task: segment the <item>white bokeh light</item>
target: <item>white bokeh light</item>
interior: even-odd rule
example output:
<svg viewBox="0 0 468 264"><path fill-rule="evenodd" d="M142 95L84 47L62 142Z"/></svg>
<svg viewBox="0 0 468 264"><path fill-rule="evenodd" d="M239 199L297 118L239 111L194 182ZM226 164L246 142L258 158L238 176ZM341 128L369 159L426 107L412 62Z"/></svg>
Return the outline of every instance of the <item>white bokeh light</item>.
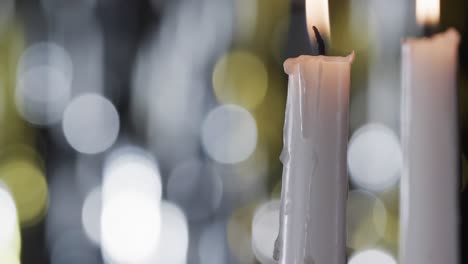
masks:
<svg viewBox="0 0 468 264"><path fill-rule="evenodd" d="M90 192L86 197L83 205L82 212L82 223L85 233L89 240L96 244L100 244L100 238L101 232L100 227L101 223L102 205L101 189L97 187Z"/></svg>
<svg viewBox="0 0 468 264"><path fill-rule="evenodd" d="M254 117L248 111L241 107L234 105L222 105L212 110L207 116L202 125L202 141L205 151L215 160L221 163L227 163L231 164L240 162L248 158L255 150L257 143L257 127Z"/></svg>
<svg viewBox="0 0 468 264"><path fill-rule="evenodd" d="M25 50L21 57L18 65L17 74L18 76L22 75L28 71L35 68L43 66L48 66L54 68L58 71L60 71L69 82L71 82L73 73L73 65L72 60L69 54L63 47L56 43L50 42L39 42L32 45Z"/></svg>
<svg viewBox="0 0 468 264"><path fill-rule="evenodd" d="M15 91L15 97L17 108L22 117L32 124L41 125L49 125L60 121L66 106L70 99L71 93L72 72L73 68L71 58L65 49L56 43L50 42L39 42L28 47L22 55L19 62L17 70L17 88Z"/></svg>
<svg viewBox="0 0 468 264"><path fill-rule="evenodd" d="M258 260L262 263L274 263L273 256L274 249L274 245L278 235L279 229L280 200L273 200L262 205L256 212L253 219L252 230L252 244L253 250Z"/></svg>
<svg viewBox="0 0 468 264"><path fill-rule="evenodd" d="M118 194L129 190L141 193L143 193L149 197L156 203L160 203L162 192L161 178L158 167L151 156L143 150L136 147L123 147L114 151L108 158L105 163L103 185L103 199L105 200L109 199Z"/></svg>
<svg viewBox="0 0 468 264"><path fill-rule="evenodd" d="M63 120L63 130L65 137L70 145L77 151L88 154L96 154L104 151L113 145L117 138L120 126L119 116L113 104L105 98L97 94L88 93L75 98L67 107L64 113Z"/></svg>
<svg viewBox="0 0 468 264"><path fill-rule="evenodd" d="M16 206L12 196L0 183L0 243L0 253L4 252L12 255L19 254L20 248L18 219Z"/></svg>
<svg viewBox="0 0 468 264"><path fill-rule="evenodd" d="M38 66L29 70L18 76L18 83L15 96L17 107L22 117L32 124L41 125L49 125L60 121L64 110L68 103L71 95L71 83L62 72L51 66Z"/></svg>
<svg viewBox="0 0 468 264"><path fill-rule="evenodd" d="M402 155L401 146L398 138L392 130L380 124L367 124L356 131L349 142L348 153L348 165L352 182L362 188L373 191L382 191L397 183L399 178L402 166Z"/></svg>
<svg viewBox="0 0 468 264"><path fill-rule="evenodd" d="M103 203L103 207L101 221L101 245L104 258L113 263L150 263L158 247L160 231L160 214L159 205L155 203L153 199L142 193L131 191L118 193ZM161 243L166 243L166 241L161 241Z"/></svg>
<svg viewBox="0 0 468 264"><path fill-rule="evenodd" d="M183 264L187 263L187 258L189 238L189 232L187 220L182 210L174 204L163 201L161 204L161 232L157 250L152 263L160 263Z"/></svg>
<svg viewBox="0 0 468 264"><path fill-rule="evenodd" d="M355 254L349 259L348 264L397 264L397 263L394 257L393 257L389 254L381 250L375 249L369 249L357 253Z"/></svg>

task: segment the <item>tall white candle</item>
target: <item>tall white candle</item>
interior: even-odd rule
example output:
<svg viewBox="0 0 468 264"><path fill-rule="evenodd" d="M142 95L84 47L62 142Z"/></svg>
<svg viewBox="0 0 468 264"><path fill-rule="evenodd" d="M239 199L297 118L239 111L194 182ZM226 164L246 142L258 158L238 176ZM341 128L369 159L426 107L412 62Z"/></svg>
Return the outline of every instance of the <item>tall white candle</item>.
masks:
<svg viewBox="0 0 468 264"><path fill-rule="evenodd" d="M436 35L431 38L409 39L404 42L402 49L402 106L401 127L404 162L403 172L401 180L400 231L400 264L458 264L458 163L456 79L458 45L461 37L455 30L451 29L446 32ZM428 12L429 18L433 20L434 12Z"/></svg>
<svg viewBox="0 0 468 264"><path fill-rule="evenodd" d="M346 57L303 56L293 59L288 59L285 63L285 70L289 77L289 82L284 133L284 147L281 159L284 165L281 213L280 220L280 231L277 247L281 264L322 264L345 264L346 238L345 224L348 183L346 168L346 149L348 137L348 115L350 76L351 64L354 58L354 53Z"/></svg>

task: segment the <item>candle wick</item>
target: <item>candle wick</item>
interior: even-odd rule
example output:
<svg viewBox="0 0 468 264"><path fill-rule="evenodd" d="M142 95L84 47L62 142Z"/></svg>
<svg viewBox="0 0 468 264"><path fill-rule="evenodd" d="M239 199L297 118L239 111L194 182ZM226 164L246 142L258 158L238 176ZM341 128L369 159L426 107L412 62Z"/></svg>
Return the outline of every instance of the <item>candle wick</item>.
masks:
<svg viewBox="0 0 468 264"><path fill-rule="evenodd" d="M426 37L430 37L434 35L436 31L436 27L431 25L427 25L427 24L423 26L423 36Z"/></svg>
<svg viewBox="0 0 468 264"><path fill-rule="evenodd" d="M317 27L313 26L313 30L317 41L319 53L319 55L326 55L325 43Z"/></svg>

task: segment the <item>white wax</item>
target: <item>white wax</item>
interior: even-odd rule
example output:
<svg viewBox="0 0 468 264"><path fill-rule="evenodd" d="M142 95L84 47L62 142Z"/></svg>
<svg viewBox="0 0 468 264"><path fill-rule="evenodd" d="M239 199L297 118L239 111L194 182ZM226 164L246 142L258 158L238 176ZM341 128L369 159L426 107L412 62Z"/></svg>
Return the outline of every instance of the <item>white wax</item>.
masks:
<svg viewBox="0 0 468 264"><path fill-rule="evenodd" d="M345 225L348 182L346 167L346 149L348 137L348 117L350 76L351 64L354 58L354 53L346 57L303 56L285 61L285 70L289 77L289 82L284 133L284 147L281 159L284 165L279 238L275 248L281 264L345 264L346 236Z"/></svg>
<svg viewBox="0 0 468 264"><path fill-rule="evenodd" d="M458 45L461 37L455 30L451 29L446 32L430 38L418 39L409 39L402 45L402 110L401 123L403 158L403 172L401 180L400 231L400 256L401 264L458 264L458 163L456 79Z"/></svg>

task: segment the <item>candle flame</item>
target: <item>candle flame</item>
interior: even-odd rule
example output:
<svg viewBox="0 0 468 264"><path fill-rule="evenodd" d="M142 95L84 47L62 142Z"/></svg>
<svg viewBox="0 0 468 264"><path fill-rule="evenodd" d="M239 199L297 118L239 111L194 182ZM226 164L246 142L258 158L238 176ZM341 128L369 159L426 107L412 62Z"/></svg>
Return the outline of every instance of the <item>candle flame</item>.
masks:
<svg viewBox="0 0 468 264"><path fill-rule="evenodd" d="M439 23L440 15L440 0L416 0L416 10L417 22L421 25L430 26L434 26L438 24Z"/></svg>
<svg viewBox="0 0 468 264"><path fill-rule="evenodd" d="M323 38L330 39L330 32L329 13L329 9L328 0L306 0L306 9L307 27L310 39L312 40L316 40L313 29L313 26L315 26L323 37Z"/></svg>

